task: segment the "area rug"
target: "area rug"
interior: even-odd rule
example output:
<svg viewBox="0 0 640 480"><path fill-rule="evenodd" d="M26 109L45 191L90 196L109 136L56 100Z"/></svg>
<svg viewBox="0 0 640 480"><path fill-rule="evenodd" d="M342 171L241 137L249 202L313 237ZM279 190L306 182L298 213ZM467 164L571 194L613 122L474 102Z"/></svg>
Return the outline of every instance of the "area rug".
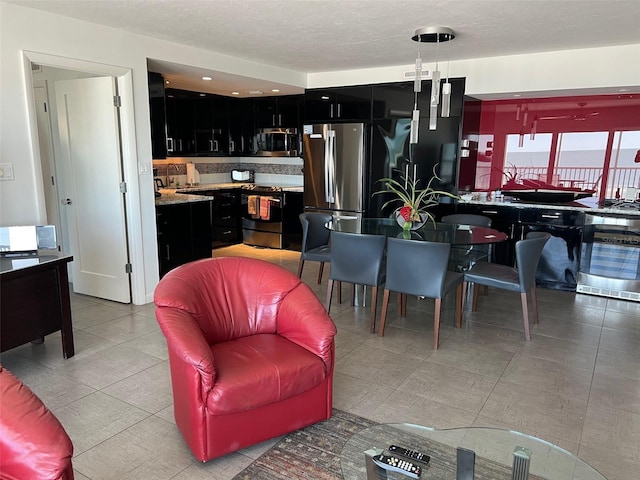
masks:
<svg viewBox="0 0 640 480"><path fill-rule="evenodd" d="M235 477L234 480L283 480L298 479L321 480L341 480L340 454L346 442L356 433L377 423L372 421L333 408L332 418L289 434Z"/></svg>

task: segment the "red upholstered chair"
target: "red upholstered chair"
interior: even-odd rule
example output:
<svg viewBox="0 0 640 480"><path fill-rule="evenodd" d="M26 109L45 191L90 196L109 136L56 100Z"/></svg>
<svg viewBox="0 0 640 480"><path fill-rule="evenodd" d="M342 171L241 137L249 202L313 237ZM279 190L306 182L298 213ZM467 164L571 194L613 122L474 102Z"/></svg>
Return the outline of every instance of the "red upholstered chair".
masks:
<svg viewBox="0 0 640 480"><path fill-rule="evenodd" d="M15 479L44 480L73 480L74 476L72 465L73 445L62 425L35 394L16 377L0 365L0 478L11 480Z"/></svg>
<svg viewBox="0 0 640 480"><path fill-rule="evenodd" d="M277 265L241 256L200 260L178 267L162 278L155 291L156 316L168 344L176 422L186 442L196 458L205 461L285 433L299 429L330 417L332 406L332 385L335 350L335 325L314 293L297 276Z"/></svg>

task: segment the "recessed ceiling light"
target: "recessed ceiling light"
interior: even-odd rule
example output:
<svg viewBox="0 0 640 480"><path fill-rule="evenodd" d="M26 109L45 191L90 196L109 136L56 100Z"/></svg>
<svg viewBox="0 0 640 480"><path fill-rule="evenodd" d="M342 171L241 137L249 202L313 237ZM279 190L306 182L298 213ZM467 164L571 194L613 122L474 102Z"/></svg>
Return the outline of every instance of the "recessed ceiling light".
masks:
<svg viewBox="0 0 640 480"><path fill-rule="evenodd" d="M204 76L203 75L202 80L209 81L213 80L212 79L212 77L208 76Z"/></svg>
<svg viewBox="0 0 640 480"><path fill-rule="evenodd" d="M621 88L617 91L622 92L626 92L630 91L630 89L626 88Z"/></svg>
<svg viewBox="0 0 640 480"><path fill-rule="evenodd" d="M241 92L234 91L230 93L233 95L239 95L240 93Z"/></svg>
<svg viewBox="0 0 640 480"><path fill-rule="evenodd" d="M513 94L513 97L520 97L523 95L519 94Z"/></svg>
<svg viewBox="0 0 640 480"><path fill-rule="evenodd" d="M165 83L168 84L171 82L168 80L166 80Z"/></svg>
<svg viewBox="0 0 640 480"><path fill-rule="evenodd" d="M273 93L277 93L281 91L278 89L273 89L271 90Z"/></svg>
<svg viewBox="0 0 640 480"><path fill-rule="evenodd" d="M246 93L253 95L262 95L263 93L262 91L256 90L251 90L253 91L249 91Z"/></svg>

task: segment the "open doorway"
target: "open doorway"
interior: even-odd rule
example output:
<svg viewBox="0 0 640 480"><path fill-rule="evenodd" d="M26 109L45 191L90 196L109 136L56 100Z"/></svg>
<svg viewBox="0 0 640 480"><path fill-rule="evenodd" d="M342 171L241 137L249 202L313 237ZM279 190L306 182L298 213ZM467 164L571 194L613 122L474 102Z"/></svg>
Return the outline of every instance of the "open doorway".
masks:
<svg viewBox="0 0 640 480"><path fill-rule="evenodd" d="M117 105L119 96L118 87L122 80L111 72L98 72L57 65L54 56L49 65L46 60L33 69L31 79L37 134L42 177L42 196L48 222L57 226L63 252L74 256L69 273L75 292L125 303L132 303L131 268L127 220L125 164L136 160L122 153L136 150L129 145L122 149L121 120ZM131 141L132 135L125 140Z"/></svg>

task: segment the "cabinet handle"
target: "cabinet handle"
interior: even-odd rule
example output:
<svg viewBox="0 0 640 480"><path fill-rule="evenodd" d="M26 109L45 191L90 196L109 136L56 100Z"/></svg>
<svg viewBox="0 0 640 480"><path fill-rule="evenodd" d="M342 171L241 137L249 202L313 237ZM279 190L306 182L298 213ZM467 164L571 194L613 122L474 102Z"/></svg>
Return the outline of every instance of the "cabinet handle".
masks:
<svg viewBox="0 0 640 480"><path fill-rule="evenodd" d="M211 152L215 151L214 150L213 140L209 140L208 142L209 146L209 151Z"/></svg>
<svg viewBox="0 0 640 480"><path fill-rule="evenodd" d="M166 245L166 260L170 260L170 246L168 245Z"/></svg>
<svg viewBox="0 0 640 480"><path fill-rule="evenodd" d="M330 118L334 118L334 106L332 103L330 106Z"/></svg>
<svg viewBox="0 0 640 480"><path fill-rule="evenodd" d="M235 142L231 140L229 140L229 151L231 152L235 152Z"/></svg>
<svg viewBox="0 0 640 480"><path fill-rule="evenodd" d="M179 138L177 142L179 150L182 151L183 151L182 142L181 138L180 140Z"/></svg>
<svg viewBox="0 0 640 480"><path fill-rule="evenodd" d="M485 210L487 211L482 211L482 213L487 214L496 214L499 212L491 210Z"/></svg>
<svg viewBox="0 0 640 480"><path fill-rule="evenodd" d="M276 123L276 117L274 113L272 116L272 124L273 126L277 126Z"/></svg>
<svg viewBox="0 0 640 480"><path fill-rule="evenodd" d="M337 106L337 117L340 118L341 118L341 104L338 103Z"/></svg>
<svg viewBox="0 0 640 480"><path fill-rule="evenodd" d="M541 217L542 218L556 219L560 218L560 215L558 214L552 215L546 214L542 214Z"/></svg>
<svg viewBox="0 0 640 480"><path fill-rule="evenodd" d="M227 220L231 219L231 216L225 216L220 218L223 220Z"/></svg>
<svg viewBox="0 0 640 480"><path fill-rule="evenodd" d="M174 139L172 138L167 138L167 151L169 152L173 152L174 150Z"/></svg>
<svg viewBox="0 0 640 480"><path fill-rule="evenodd" d="M224 231L223 234L225 235L229 235L233 232L230 230L226 231Z"/></svg>
<svg viewBox="0 0 640 480"><path fill-rule="evenodd" d="M212 151L218 152L219 150L219 142L216 140L214 140L213 143L214 146L214 150Z"/></svg>
<svg viewBox="0 0 640 480"><path fill-rule="evenodd" d="M278 126L282 126L282 115L280 114L278 114Z"/></svg>

